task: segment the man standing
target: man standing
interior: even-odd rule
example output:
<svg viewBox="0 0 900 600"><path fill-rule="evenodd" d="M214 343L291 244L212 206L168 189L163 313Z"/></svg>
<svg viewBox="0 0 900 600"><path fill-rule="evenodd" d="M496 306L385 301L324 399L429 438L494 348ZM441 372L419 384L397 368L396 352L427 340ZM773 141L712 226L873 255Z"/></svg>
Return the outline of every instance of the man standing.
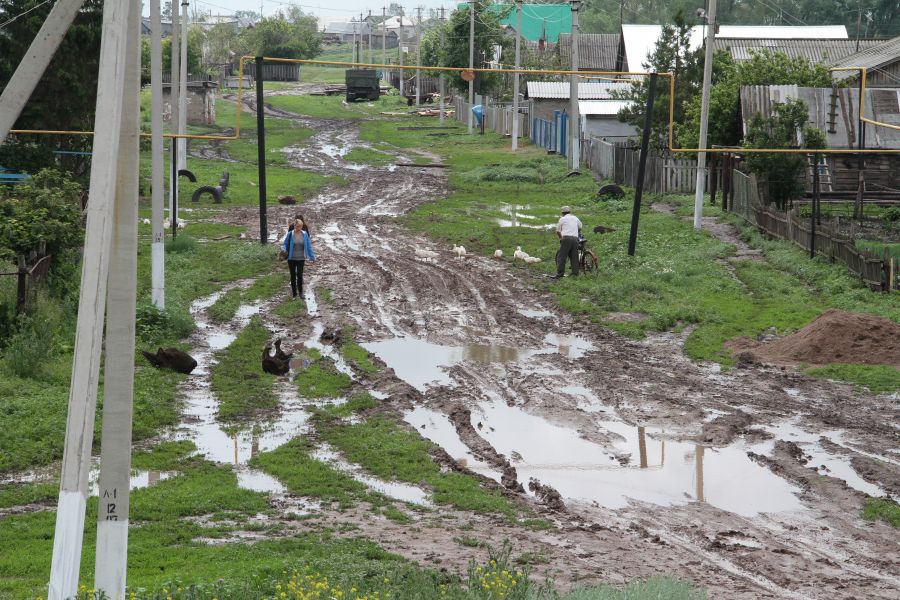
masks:
<svg viewBox="0 0 900 600"><path fill-rule="evenodd" d="M557 273L553 278L558 279L564 277L566 259L569 258L571 263L572 276L577 276L579 271L578 256L578 247L582 224L578 218L571 214L571 210L569 206L564 206L560 209L562 215L558 222L556 230L560 241L560 248L557 254Z"/></svg>

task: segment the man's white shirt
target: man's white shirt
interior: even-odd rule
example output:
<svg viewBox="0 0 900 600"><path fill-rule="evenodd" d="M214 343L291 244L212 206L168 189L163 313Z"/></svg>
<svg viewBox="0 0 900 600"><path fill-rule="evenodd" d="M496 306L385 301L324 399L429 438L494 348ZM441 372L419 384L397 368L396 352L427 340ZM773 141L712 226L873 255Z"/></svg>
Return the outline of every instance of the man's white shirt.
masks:
<svg viewBox="0 0 900 600"><path fill-rule="evenodd" d="M560 218L556 229L559 234L564 237L568 236L577 237L582 226L581 221L576 217L570 213L564 215Z"/></svg>

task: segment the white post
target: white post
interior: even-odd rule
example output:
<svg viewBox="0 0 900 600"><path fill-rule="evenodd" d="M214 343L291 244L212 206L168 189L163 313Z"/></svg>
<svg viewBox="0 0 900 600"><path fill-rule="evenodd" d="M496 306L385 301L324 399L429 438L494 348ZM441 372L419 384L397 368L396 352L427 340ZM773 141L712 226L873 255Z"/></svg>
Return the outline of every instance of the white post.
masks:
<svg viewBox="0 0 900 600"><path fill-rule="evenodd" d="M48 595L48 600L63 600L74 596L78 590L85 516L104 323L112 222L112 200L116 195L127 44L129 27L129 2L125 0L108 0L104 5L95 118L93 150L79 301L61 478Z"/></svg>
<svg viewBox="0 0 900 600"><path fill-rule="evenodd" d="M417 37L416 40L417 47L416 56L416 63L417 67L421 65L421 57L420 53L421 41L421 30L422 20L421 16L422 6L417 7L418 15L418 20L416 28ZM418 67L415 72L416 82L416 106L419 107L421 103L421 72Z"/></svg>
<svg viewBox="0 0 900 600"><path fill-rule="evenodd" d="M162 65L160 0L151 0L151 116L151 158L152 162L151 197L151 230L152 234L151 245L151 275L152 301L154 306L161 310L165 308L165 262L163 221L164 217L164 153L162 99Z"/></svg>
<svg viewBox="0 0 900 600"><path fill-rule="evenodd" d="M445 96L445 83L443 71L441 71L439 77L439 92L440 96L439 101L439 123L444 124ZM445 41L445 34L444 27L445 21L443 5L441 8L441 37L440 41L442 53Z"/></svg>
<svg viewBox="0 0 900 600"><path fill-rule="evenodd" d="M383 7L382 34L382 65L387 65L386 50L386 8ZM382 74L386 73L386 67L382 67ZM387 84L390 84L389 80Z"/></svg>
<svg viewBox="0 0 900 600"><path fill-rule="evenodd" d="M0 143L2 143L20 115L22 110L30 97L82 5L85 0L58 0L51 10L18 66L0 96Z"/></svg>
<svg viewBox="0 0 900 600"><path fill-rule="evenodd" d="M569 140L568 165L571 171L578 171L580 166L580 136L581 132L579 111L578 74L578 11L581 4L581 0L570 0L572 15L571 54L571 70L576 73L570 74L570 108L568 132Z"/></svg>
<svg viewBox="0 0 900 600"><path fill-rule="evenodd" d="M188 60L188 8L189 4L187 0L182 0L181 37L180 55L179 98L179 110L178 133L182 135L186 134L187 116L187 90ZM178 169L187 169L187 139L178 137ZM177 220L177 207L176 213L173 217L173 227L175 218Z"/></svg>
<svg viewBox="0 0 900 600"><path fill-rule="evenodd" d="M368 54L368 60L369 64L373 64L374 59L373 58L372 33L372 25L371 21L366 24L368 32L367 44ZM371 18L371 11L369 11L369 18Z"/></svg>
<svg viewBox="0 0 900 600"><path fill-rule="evenodd" d="M404 83L405 71L402 67L404 66L403 37L402 12L402 6L401 9L401 13L399 16L399 27L398 32L399 40L399 66L401 67L399 70L399 95L404 98Z"/></svg>
<svg viewBox="0 0 900 600"><path fill-rule="evenodd" d="M180 18L178 8L175 4L176 0L172 0L172 8L171 12L172 28L170 39L171 44L170 77L170 133L179 133L178 125L180 121L179 113L180 79ZM170 173L169 220L173 222L175 206L175 198L178 193L179 179L177 175L178 163L170 161ZM172 148L179 149L175 138L171 139Z"/></svg>
<svg viewBox="0 0 900 600"><path fill-rule="evenodd" d="M707 15L707 29L703 83L701 101L701 109L699 143L698 147L701 151L707 148L708 123L711 76L713 62L713 49L715 36L716 18L716 0L709 0L709 11ZM706 152L699 152L697 158L697 174L695 194L694 217L693 225L696 230L701 229L702 223L703 200L707 175L706 160Z"/></svg>
<svg viewBox="0 0 900 600"><path fill-rule="evenodd" d="M517 151L518 146L519 128L519 97L520 75L517 71L514 76L513 89L513 110L512 133L512 143L511 148L513 152ZM523 0L516 0L516 29L515 52L515 69L518 70L520 66L521 21L522 7Z"/></svg>
<svg viewBox="0 0 900 600"><path fill-rule="evenodd" d="M469 67L470 71L474 76L474 71L471 70L474 68L474 30L475 0L469 0L470 18L470 31L469 42L470 46L469 53ZM474 107L474 79L468 82L468 101L469 105L467 134L473 134L473 114L471 109Z"/></svg>
<svg viewBox="0 0 900 600"><path fill-rule="evenodd" d="M130 5L124 89L117 178L107 294L106 357L104 368L104 398L101 443L101 462L94 588L111 600L125 600L128 548L129 496L131 458L132 409L134 374L138 191L140 115L140 0L125 0Z"/></svg>

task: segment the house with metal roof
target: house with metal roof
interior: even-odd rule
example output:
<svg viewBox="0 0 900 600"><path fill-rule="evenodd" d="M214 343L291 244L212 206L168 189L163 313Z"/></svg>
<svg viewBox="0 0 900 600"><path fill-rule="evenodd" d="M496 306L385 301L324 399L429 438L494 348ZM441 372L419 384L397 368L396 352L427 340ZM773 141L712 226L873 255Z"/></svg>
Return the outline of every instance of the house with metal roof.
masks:
<svg viewBox="0 0 900 600"><path fill-rule="evenodd" d="M817 63L829 65L857 52L880 44L883 40L861 39L862 40L831 38L792 39L778 38L726 38L717 36L715 40L715 51L728 51L735 62L749 61L755 53L769 51L782 53L791 58L802 58L812 63Z"/></svg>
<svg viewBox="0 0 900 600"><path fill-rule="evenodd" d="M547 120L552 120L555 111L565 111L569 110L570 86L569 82L553 81L528 81L526 85L526 98L531 101L531 116ZM607 101L616 100L617 92L627 92L631 86L631 82L599 82L585 81L578 84L579 101Z"/></svg>
<svg viewBox="0 0 900 600"><path fill-rule="evenodd" d="M578 70L605 71L614 71L616 67L620 43L621 34L578 34ZM571 68L572 37L570 33L564 33L559 36L557 48L561 67L567 70Z"/></svg>
<svg viewBox="0 0 900 600"><path fill-rule="evenodd" d="M867 71L867 85L882 87L896 88L900 87L900 36L892 39L876 44L858 52L844 57L831 63L831 67L865 67ZM849 77L856 77L856 73L849 71L833 73L836 79L841 79Z"/></svg>
<svg viewBox="0 0 900 600"><path fill-rule="evenodd" d="M783 39L849 39L844 25L829 26L743 26L721 25L715 37L738 39ZM662 25L643 25L623 24L621 28L621 36L619 52L619 59L616 70L642 73L647 71L645 66L662 34ZM689 43L691 50L701 47L705 38L705 27L699 24L691 29Z"/></svg>

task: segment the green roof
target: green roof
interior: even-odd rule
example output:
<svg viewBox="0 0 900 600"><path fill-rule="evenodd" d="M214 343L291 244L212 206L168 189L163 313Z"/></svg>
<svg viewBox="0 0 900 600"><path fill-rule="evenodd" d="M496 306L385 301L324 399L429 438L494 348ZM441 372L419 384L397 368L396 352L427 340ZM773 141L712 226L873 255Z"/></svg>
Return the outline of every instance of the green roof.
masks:
<svg viewBox="0 0 900 600"><path fill-rule="evenodd" d="M522 37L526 40L535 42L540 40L544 31L546 35L545 41L552 43L557 43L559 35L563 33L571 33L571 5L567 4L522 4ZM501 20L502 24L511 26L515 30L516 20L515 4L491 4L486 9L492 12L501 13L509 10L507 17ZM465 9L468 4L460 4L459 9Z"/></svg>

